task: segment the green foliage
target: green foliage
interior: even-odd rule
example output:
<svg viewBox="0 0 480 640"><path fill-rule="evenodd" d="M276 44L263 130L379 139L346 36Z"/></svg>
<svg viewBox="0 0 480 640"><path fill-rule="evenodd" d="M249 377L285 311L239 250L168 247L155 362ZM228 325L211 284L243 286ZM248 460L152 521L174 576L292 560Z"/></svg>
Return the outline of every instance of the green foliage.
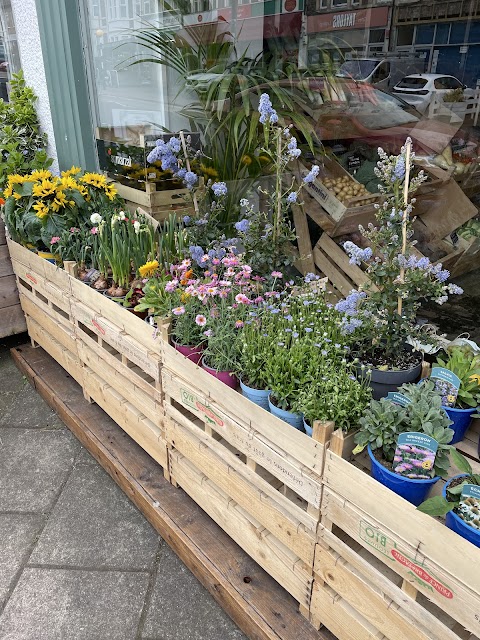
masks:
<svg viewBox="0 0 480 640"><path fill-rule="evenodd" d="M26 86L22 71L12 76L10 102L0 101L0 191L4 190L9 174L27 174L34 170L47 169L54 161L48 157L46 152L47 142L47 134L41 133L35 106L37 99L32 89Z"/></svg>
<svg viewBox="0 0 480 640"><path fill-rule="evenodd" d="M186 250L186 233L181 222L179 221L175 212L169 214L168 218L163 222L159 224L158 229L159 238L158 243L158 261L164 268L168 269L170 265L179 262Z"/></svg>
<svg viewBox="0 0 480 640"><path fill-rule="evenodd" d="M455 510L459 507L462 491L465 484L472 484L480 486L480 475L476 474L473 474L469 464L469 470L465 470L466 474L461 483L457 484L453 487L449 486L447 489L447 494L446 498L442 496L436 496L425 501L417 507L418 510L434 517L442 516L453 510Z"/></svg>
<svg viewBox="0 0 480 640"><path fill-rule="evenodd" d="M372 400L364 415L360 420L360 429L355 437L356 447L353 453L359 453L368 445L374 450L381 449L383 457L387 462L393 462L398 437L401 433L410 432L416 432L423 433L435 439L439 443L435 461L434 474L442 477L446 477L452 458L455 463L462 471L468 462L449 444L453 438L454 432L448 426L452 424L441 404L441 398L435 390L433 381L423 381L421 385L405 384L398 391L412 401L404 407L400 406L385 398L378 401Z"/></svg>
<svg viewBox="0 0 480 640"><path fill-rule="evenodd" d="M453 372L461 381L456 403L457 408L470 408L477 407L480 403L480 355L475 353L468 344L463 346L453 346L447 349L446 357L438 357L434 366L443 367Z"/></svg>

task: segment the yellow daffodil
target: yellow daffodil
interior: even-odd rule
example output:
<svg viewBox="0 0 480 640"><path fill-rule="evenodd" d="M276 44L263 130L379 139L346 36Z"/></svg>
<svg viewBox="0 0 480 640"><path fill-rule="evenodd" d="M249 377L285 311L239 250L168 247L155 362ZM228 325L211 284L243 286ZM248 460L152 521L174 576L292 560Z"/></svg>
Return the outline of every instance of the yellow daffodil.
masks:
<svg viewBox="0 0 480 640"><path fill-rule="evenodd" d="M61 174L62 177L66 177L70 176L77 175L80 173L81 173L82 169L79 167L72 166L69 170L63 171Z"/></svg>
<svg viewBox="0 0 480 640"><path fill-rule="evenodd" d="M159 265L158 261L154 260L148 262L139 268L139 273L142 278L151 277L154 275L159 266Z"/></svg>
<svg viewBox="0 0 480 640"><path fill-rule="evenodd" d="M52 180L46 179L38 183L34 184L33 188L32 193L34 197L39 197L43 198L54 194L56 190L56 184Z"/></svg>
<svg viewBox="0 0 480 640"><path fill-rule="evenodd" d="M34 182L41 181L47 179L52 178L52 174L50 171L46 170L34 170L30 175L31 182L32 181L36 181Z"/></svg>
<svg viewBox="0 0 480 640"><path fill-rule="evenodd" d="M39 202L33 205L33 209L36 211L36 215L38 218L42 218L46 217L49 213L49 207L45 204L43 202Z"/></svg>

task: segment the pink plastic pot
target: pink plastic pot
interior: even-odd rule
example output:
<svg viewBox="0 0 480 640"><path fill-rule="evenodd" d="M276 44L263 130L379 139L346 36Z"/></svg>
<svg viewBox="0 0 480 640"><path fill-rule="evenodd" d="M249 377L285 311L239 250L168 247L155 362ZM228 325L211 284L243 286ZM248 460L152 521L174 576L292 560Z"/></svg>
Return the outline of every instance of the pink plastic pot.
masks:
<svg viewBox="0 0 480 640"><path fill-rule="evenodd" d="M206 372L215 377L222 382L228 386L234 389L238 386L238 381L237 377L233 375L228 371L218 371L206 365L202 360L201 366Z"/></svg>
<svg viewBox="0 0 480 640"><path fill-rule="evenodd" d="M172 344L174 348L191 361L196 364L198 364L202 358L203 350L203 346L192 347L190 346L181 345L172 340Z"/></svg>

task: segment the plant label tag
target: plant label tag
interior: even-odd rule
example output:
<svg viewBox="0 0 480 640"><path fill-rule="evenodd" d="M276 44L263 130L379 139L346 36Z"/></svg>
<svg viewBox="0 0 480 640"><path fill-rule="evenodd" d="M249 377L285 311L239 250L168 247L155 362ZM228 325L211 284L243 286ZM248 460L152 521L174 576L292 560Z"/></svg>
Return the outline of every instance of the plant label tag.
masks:
<svg viewBox="0 0 480 640"><path fill-rule="evenodd" d="M456 511L457 515L467 524L476 529L480 529L480 486L472 484L465 484L463 486L459 505Z"/></svg>
<svg viewBox="0 0 480 640"><path fill-rule="evenodd" d="M355 174L357 170L361 167L361 160L360 156L356 155L352 155L347 157L347 163L348 171Z"/></svg>
<svg viewBox="0 0 480 640"><path fill-rule="evenodd" d="M93 268L90 268L86 273L84 277L84 281L93 283L101 276L100 271L97 270Z"/></svg>
<svg viewBox="0 0 480 640"><path fill-rule="evenodd" d="M411 400L407 397L397 392L389 392L387 395L387 399L393 402L393 403L404 407L411 403Z"/></svg>
<svg viewBox="0 0 480 640"><path fill-rule="evenodd" d="M422 433L413 432L415 433L404 433L399 435L393 462L393 470L397 473L412 479L430 479L432 476L432 471L434 467L436 453L438 448L438 442L434 439Z"/></svg>
<svg viewBox="0 0 480 640"><path fill-rule="evenodd" d="M448 369L440 367L433 367L431 374L431 378L435 384L435 389L439 392L442 397L442 406L454 407L455 405L461 383L461 379Z"/></svg>

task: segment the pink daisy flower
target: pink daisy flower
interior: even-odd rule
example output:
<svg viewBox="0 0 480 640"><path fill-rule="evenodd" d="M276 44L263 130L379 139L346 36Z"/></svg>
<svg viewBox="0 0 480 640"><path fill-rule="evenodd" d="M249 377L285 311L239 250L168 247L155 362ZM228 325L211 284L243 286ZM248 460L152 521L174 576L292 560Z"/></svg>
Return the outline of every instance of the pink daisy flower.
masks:
<svg viewBox="0 0 480 640"><path fill-rule="evenodd" d="M174 308L172 311L172 312L176 317L185 313L185 307L183 306L179 306L181 307Z"/></svg>
<svg viewBox="0 0 480 640"><path fill-rule="evenodd" d="M205 316L200 314L196 316L195 321L198 326L205 326L207 322L207 320Z"/></svg>

